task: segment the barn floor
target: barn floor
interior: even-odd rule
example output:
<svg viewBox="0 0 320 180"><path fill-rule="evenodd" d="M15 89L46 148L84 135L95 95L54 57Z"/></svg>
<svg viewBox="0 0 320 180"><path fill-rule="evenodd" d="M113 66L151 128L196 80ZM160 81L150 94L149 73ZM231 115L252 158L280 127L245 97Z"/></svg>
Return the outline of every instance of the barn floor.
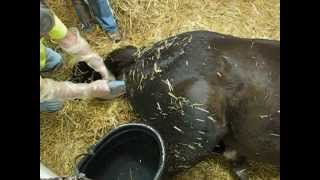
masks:
<svg viewBox="0 0 320 180"><path fill-rule="evenodd" d="M155 0L109 0L112 6L124 39L118 44L111 43L107 36L98 27L92 33L82 33L97 52L104 56L114 49L127 45L147 46L154 42L184 31L203 29L248 38L263 38L280 40L280 0ZM40 152L40 160L60 175L69 175L73 174L74 159L77 155L82 153L90 146L111 129L121 124L129 122L135 117L127 101L121 98L108 102L104 102L92 100L78 101L68 101L62 110L56 113L40 113ZM222 158L214 157L202 162L191 169L177 176L176 180L211 180L215 179L230 180L234 179L231 174L229 165ZM59 0L49 0L50 6L63 21L69 27L78 25L78 20L71 5L71 1ZM276 170L269 166L252 162L251 167L248 171L251 179L280 179ZM58 80L65 80L70 74L71 67L73 63L72 59L64 54L65 59L70 61L66 62L65 66L57 72L45 75ZM50 46L60 51L55 42L48 42Z"/></svg>

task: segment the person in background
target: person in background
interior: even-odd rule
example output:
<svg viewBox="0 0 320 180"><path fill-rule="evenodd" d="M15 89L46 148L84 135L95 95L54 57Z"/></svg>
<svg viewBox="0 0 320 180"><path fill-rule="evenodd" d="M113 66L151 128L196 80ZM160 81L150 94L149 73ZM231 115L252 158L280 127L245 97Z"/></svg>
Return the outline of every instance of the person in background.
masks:
<svg viewBox="0 0 320 180"><path fill-rule="evenodd" d="M109 35L111 39L117 42L120 41L121 37L119 32L117 24L114 18L112 10L110 6L109 0L88 0L89 6L90 6L97 21L103 30Z"/></svg>
<svg viewBox="0 0 320 180"><path fill-rule="evenodd" d="M68 29L54 13L49 8L45 0L40 0L40 73L54 70L61 66L63 60L61 55L50 48L44 46L43 42L45 37L48 37L56 41L65 52L73 55L78 62L81 61L85 62L93 69L101 74L102 79L89 83L81 83L77 84L67 81L56 81L52 79L40 77L40 112L55 112L62 108L64 101L69 99L84 98L91 98L112 99L125 93L125 86L124 81L114 81L114 77L105 66L102 57L92 50L87 42L80 34L76 28L72 28Z"/></svg>
<svg viewBox="0 0 320 180"><path fill-rule="evenodd" d="M115 42L119 42L121 38L121 35L119 31L118 26L114 17L113 14L110 4L108 0L72 0L73 7L74 7L81 22L83 27L83 30L88 32L92 30L92 22L94 18L97 23L98 23L103 31L107 33L110 38Z"/></svg>

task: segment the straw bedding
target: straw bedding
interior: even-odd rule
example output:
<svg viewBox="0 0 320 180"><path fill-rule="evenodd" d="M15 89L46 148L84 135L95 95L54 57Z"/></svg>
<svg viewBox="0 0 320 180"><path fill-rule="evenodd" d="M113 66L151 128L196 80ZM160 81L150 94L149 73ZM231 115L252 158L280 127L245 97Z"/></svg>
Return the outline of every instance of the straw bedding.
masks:
<svg viewBox="0 0 320 180"><path fill-rule="evenodd" d="M155 42L179 33L192 30L208 30L240 37L255 38L262 38L280 40L280 0L109 0L119 25L123 39L120 43L114 44L109 40L108 36L97 27L93 32L82 34L99 54L104 56L114 49L128 45L134 45L138 47L150 45ZM109 102L103 102L95 100L73 101L66 102L62 110L55 113L40 113L40 159L59 175L72 175L75 157L83 152L111 129L121 124L129 122L135 118L132 109L126 100L120 98ZM224 179L233 179L229 164L222 157L214 157L202 162L191 169L177 176L176 180L186 180L197 179L201 180ZM49 0L50 6L61 20L69 27L78 26L79 22L69 0ZM251 179L279 179L279 175L275 169L267 165L252 162L249 171ZM71 67L75 62L67 55L63 54L66 61L65 66L57 72L46 74L46 76L59 80L66 80L70 73ZM48 42L48 45L60 51L55 42Z"/></svg>

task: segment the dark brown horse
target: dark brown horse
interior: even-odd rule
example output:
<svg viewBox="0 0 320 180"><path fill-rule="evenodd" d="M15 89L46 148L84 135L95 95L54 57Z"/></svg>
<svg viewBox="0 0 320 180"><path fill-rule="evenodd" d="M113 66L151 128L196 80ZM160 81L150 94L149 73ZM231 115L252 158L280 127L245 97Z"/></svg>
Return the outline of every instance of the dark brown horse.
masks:
<svg viewBox="0 0 320 180"><path fill-rule="evenodd" d="M219 152L233 163L235 171L239 177L245 179L245 173L241 173L245 167L246 159L270 163L280 167L280 41L239 38L206 31L194 31L177 35L157 43L148 48L137 49L133 47L127 47L116 50L109 54L105 62L108 67L118 78L126 81L128 98L134 110L140 117L143 122L152 126L159 131L166 143L168 158L168 164L167 169L170 175L187 168L217 151L217 147L223 145ZM76 82L86 82L100 78L98 73L93 72L89 67L82 63L76 66L72 80Z"/></svg>

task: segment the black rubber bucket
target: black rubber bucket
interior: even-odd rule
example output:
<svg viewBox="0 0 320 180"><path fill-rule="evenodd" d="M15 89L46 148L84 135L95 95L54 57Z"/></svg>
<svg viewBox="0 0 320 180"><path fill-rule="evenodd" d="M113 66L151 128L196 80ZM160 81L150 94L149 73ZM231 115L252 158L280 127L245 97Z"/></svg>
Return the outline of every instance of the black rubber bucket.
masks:
<svg viewBox="0 0 320 180"><path fill-rule="evenodd" d="M130 124L123 125L114 129L89 150L92 151L81 159L77 165L76 172L78 174L82 173L86 175L86 177L95 180L160 180L164 169L165 158L166 158L164 143L159 133L148 125L132 123Z"/></svg>

